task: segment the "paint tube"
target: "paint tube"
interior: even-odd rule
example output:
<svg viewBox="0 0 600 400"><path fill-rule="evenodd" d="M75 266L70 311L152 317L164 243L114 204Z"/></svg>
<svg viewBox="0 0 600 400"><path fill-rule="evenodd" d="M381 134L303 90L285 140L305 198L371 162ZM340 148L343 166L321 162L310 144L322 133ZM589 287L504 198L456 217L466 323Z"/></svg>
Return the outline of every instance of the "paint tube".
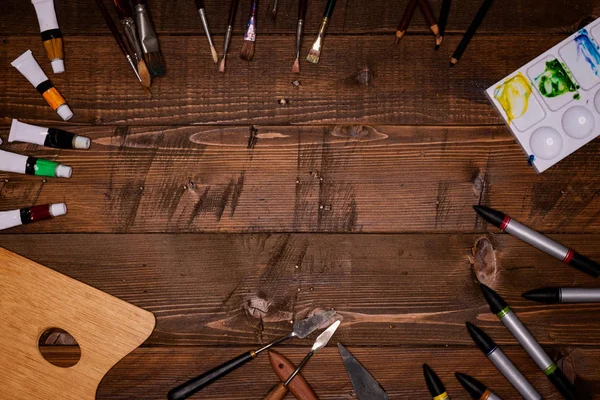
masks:
<svg viewBox="0 0 600 400"><path fill-rule="evenodd" d="M50 177L70 178L72 174L72 169L71 167L48 160L35 158L0 150L0 171L4 171L30 175Z"/></svg>
<svg viewBox="0 0 600 400"><path fill-rule="evenodd" d="M0 212L0 230L6 229L38 221L45 220L64 215L67 213L67 208L65 203L58 203L56 204L48 204Z"/></svg>
<svg viewBox="0 0 600 400"><path fill-rule="evenodd" d="M11 63L36 89L44 98L51 107L66 121L72 118L73 114L65 100L52 83L43 71L33 56L31 50L28 50Z"/></svg>
<svg viewBox="0 0 600 400"><path fill-rule="evenodd" d="M54 0L31 0L32 4L34 5L38 20L43 44L51 64L54 73L59 74L65 72L64 61L64 55L62 34L59 27L54 6Z"/></svg>
<svg viewBox="0 0 600 400"><path fill-rule="evenodd" d="M81 136L59 129L53 128L49 128L23 123L13 118L11 126L8 142L23 142L41 145L47 147L67 149L88 149L90 146L90 139L86 137Z"/></svg>

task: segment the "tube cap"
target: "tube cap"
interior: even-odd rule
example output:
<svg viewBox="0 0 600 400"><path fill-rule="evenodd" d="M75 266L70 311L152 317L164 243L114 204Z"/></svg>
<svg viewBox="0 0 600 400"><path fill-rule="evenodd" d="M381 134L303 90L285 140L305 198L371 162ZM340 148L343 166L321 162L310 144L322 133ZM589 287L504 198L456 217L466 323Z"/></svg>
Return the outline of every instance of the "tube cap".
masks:
<svg viewBox="0 0 600 400"><path fill-rule="evenodd" d="M64 72L65 72L64 61L60 59L56 59L51 61L51 65L54 73L56 74L60 74Z"/></svg>
<svg viewBox="0 0 600 400"><path fill-rule="evenodd" d="M73 113L67 104L63 104L56 109L56 111L61 118L65 121L69 120L73 117Z"/></svg>
<svg viewBox="0 0 600 400"><path fill-rule="evenodd" d="M91 142L89 138L82 136L75 136L74 140L73 141L73 148L76 149L89 149L90 145Z"/></svg>
<svg viewBox="0 0 600 400"><path fill-rule="evenodd" d="M54 217L61 216L67 214L67 207L65 203L57 203L55 204L51 204L50 207L50 214Z"/></svg>
<svg viewBox="0 0 600 400"><path fill-rule="evenodd" d="M61 164L59 164L56 169L56 177L63 178L70 178L72 174L72 168L68 166Z"/></svg>

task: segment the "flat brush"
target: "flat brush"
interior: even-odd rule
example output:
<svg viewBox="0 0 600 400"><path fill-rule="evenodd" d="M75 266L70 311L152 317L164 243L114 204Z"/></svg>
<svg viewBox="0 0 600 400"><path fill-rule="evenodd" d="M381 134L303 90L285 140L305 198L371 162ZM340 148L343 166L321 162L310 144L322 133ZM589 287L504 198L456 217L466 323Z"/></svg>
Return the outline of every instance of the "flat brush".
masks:
<svg viewBox="0 0 600 400"><path fill-rule="evenodd" d="M312 46L307 57L307 61L315 64L319 62L320 55L326 31L329 22L336 4L336 0L328 0L325 10L322 22L316 39Z"/></svg>
<svg viewBox="0 0 600 400"><path fill-rule="evenodd" d="M224 42L223 55L219 68L219 72L223 73L225 72L226 60L228 50L231 40L232 32L236 14L239 3L239 0L232 0L230 6L228 22L228 25L226 33Z"/></svg>
<svg viewBox="0 0 600 400"><path fill-rule="evenodd" d="M140 41L145 61L150 72L154 76L163 76L165 73L165 69L163 57L161 53L159 44L156 33L154 29L148 9L147 0L133 0L135 14Z"/></svg>
<svg viewBox="0 0 600 400"><path fill-rule="evenodd" d="M247 28L244 37L244 42L241 51L240 56L243 60L250 61L253 59L255 50L256 32L256 18L258 7L258 0L252 0L251 6L251 10Z"/></svg>
<svg viewBox="0 0 600 400"><path fill-rule="evenodd" d="M409 0L409 1L398 26L395 38L395 45L397 45L406 32L418 3L419 0Z"/></svg>
<svg viewBox="0 0 600 400"><path fill-rule="evenodd" d="M151 81L151 77L148 69L145 63L139 41L136 25L133 19L133 13L128 0L113 0L117 13L130 47L136 59L138 72L142 82L145 87L150 87Z"/></svg>
<svg viewBox="0 0 600 400"><path fill-rule="evenodd" d="M301 51L302 37L304 27L304 23L306 15L307 3L308 0L299 0L298 16L296 38L296 56L295 61L293 65L292 72L295 73L300 73L299 63L300 51Z"/></svg>
<svg viewBox="0 0 600 400"><path fill-rule="evenodd" d="M195 0L196 7L200 16L204 30L208 40L213 60L216 63L218 63L218 57L210 31L206 16L204 5L204 0Z"/></svg>
<svg viewBox="0 0 600 400"><path fill-rule="evenodd" d="M96 0L97 5L101 12L117 44L124 55L135 74L139 82L142 86L144 90L147 95L151 95L150 91L143 85L142 79L139 74L136 65L133 60L132 56L130 55L120 34L118 30L116 25L110 16L108 11L105 6L102 0Z"/></svg>

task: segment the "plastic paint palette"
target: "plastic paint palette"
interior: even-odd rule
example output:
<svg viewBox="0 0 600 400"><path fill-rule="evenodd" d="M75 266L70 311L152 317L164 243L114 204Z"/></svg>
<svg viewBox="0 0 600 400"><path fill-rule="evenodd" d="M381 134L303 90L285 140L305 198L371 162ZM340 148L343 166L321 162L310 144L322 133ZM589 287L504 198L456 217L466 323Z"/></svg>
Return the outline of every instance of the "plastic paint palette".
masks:
<svg viewBox="0 0 600 400"><path fill-rule="evenodd" d="M541 173L595 138L600 134L600 46L600 18L571 36L486 90L487 96L505 120L509 128L527 155L532 166Z"/></svg>

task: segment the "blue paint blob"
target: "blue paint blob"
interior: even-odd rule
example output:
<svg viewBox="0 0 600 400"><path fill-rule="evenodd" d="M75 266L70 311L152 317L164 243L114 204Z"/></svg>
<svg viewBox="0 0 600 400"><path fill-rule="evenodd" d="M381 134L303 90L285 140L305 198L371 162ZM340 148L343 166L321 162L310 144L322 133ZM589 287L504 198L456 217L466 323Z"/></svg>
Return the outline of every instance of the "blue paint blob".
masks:
<svg viewBox="0 0 600 400"><path fill-rule="evenodd" d="M580 30L578 35L573 39L577 45L577 53L578 59L583 56L586 61L596 76L600 76L600 70L599 72L600 62L600 49L589 35L588 31L585 28Z"/></svg>
<svg viewBox="0 0 600 400"><path fill-rule="evenodd" d="M535 156L533 154L528 157L528 164L529 166L533 166L533 162L535 161Z"/></svg>

